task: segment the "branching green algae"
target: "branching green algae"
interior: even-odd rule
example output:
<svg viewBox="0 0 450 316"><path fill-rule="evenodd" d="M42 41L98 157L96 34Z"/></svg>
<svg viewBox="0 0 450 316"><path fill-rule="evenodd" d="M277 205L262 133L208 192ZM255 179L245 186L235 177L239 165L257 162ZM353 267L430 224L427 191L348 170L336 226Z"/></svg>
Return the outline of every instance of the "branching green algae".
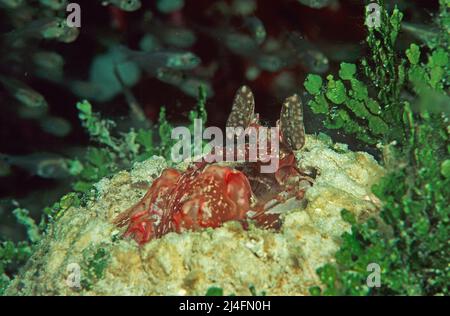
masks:
<svg viewBox="0 0 450 316"><path fill-rule="evenodd" d="M377 103L376 112L368 105L367 88L352 88L354 98L345 96L345 91L342 84L330 83L326 89L327 98L336 104L345 102L348 109L340 109L338 119L332 116L324 104L312 101L310 105L315 113L329 114L325 125L331 128L344 128L345 132L355 133L359 139L365 140L364 132L371 132L369 143L381 142L385 144L383 156L389 174L373 187L373 192L381 200L382 208L379 217L374 217L362 224L347 212L343 211L343 218L352 225L352 232L343 234L341 248L336 254L336 264L328 264L317 270L323 286L310 287L310 294L318 295L448 295L448 284L450 256L448 252L450 180L448 170L450 150L448 120L449 108L448 17L449 1L442 0L439 22L441 28L439 44L431 49L412 44L406 52L406 58L397 55L393 49L401 21L401 13L395 8L391 16L383 9L384 22L379 31L370 30L367 41L372 52L373 67L366 60L362 63L367 79L374 79ZM381 269L380 287L369 287L366 280L369 273L367 268L370 263L376 263ZM310 76L305 84L309 92L315 94L318 101L322 96L318 78ZM356 69L355 65L341 64L340 76L342 80L352 80ZM415 100L404 96L408 89L416 95ZM337 101L334 90L337 85L342 97ZM369 124L361 125L356 118L365 119ZM382 36L376 40L376 32ZM381 123L373 122L375 117ZM388 124L388 129L381 122ZM335 99L329 97L330 92Z"/></svg>

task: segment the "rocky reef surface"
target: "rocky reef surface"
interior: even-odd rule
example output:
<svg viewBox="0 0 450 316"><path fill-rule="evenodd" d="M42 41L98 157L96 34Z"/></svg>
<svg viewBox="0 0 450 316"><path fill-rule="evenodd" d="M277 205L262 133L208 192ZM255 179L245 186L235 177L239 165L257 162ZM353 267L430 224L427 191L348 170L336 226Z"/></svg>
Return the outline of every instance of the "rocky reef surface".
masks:
<svg viewBox="0 0 450 316"><path fill-rule="evenodd" d="M326 263L332 262L340 243L340 236L351 227L341 219L341 209L347 209L361 221L378 212L380 202L372 195L370 187L385 173L373 157L363 152L351 152L345 145L333 143L308 135L305 147L296 154L301 168L315 169L317 173L314 186L307 191L305 205L300 209L290 210L283 215L283 224L281 230L277 232L251 227L245 231L238 222L229 222L219 228L180 234L170 233L139 248L134 240L121 238L122 230L111 224L113 218L122 211L136 203L146 191L140 183L155 179L166 166L165 159L154 157L144 162L136 164L130 172L122 171L110 179L104 179L96 185L97 196L82 207L71 207L65 210L56 222L51 225L30 260L6 291L6 295L204 295L211 286L223 288L225 294L250 295L252 287L259 293L264 292L268 295L307 295L309 286L321 285L315 270Z"/></svg>

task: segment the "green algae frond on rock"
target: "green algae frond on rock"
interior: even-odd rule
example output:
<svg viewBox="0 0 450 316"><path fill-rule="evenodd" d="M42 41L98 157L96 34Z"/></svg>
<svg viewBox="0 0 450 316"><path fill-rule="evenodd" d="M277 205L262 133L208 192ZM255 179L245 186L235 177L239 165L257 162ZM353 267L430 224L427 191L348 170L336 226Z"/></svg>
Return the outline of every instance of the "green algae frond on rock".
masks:
<svg viewBox="0 0 450 316"><path fill-rule="evenodd" d="M121 231L111 223L116 214L137 202L145 192L135 184L157 178L166 166L164 158L154 157L144 162L136 164L131 172L121 171L110 179L104 179L96 184L97 197L82 207L71 207L63 212L38 244L36 251L22 271L12 282L5 293L9 295L43 295L47 294L74 295L204 295L211 286L223 288L225 294L250 295L250 288L255 288L270 295L307 295L309 287L320 283L315 269L334 260L334 254L339 248L341 234L350 229L350 225L341 219L341 210L346 209L359 219L364 220L377 214L378 202L371 192L371 187L384 174L383 170L369 154L349 151L343 145L327 143L314 136L307 136L305 147L296 153L301 168L313 168L318 171L314 186L306 192L306 205L301 209L291 209L287 204L280 232L250 227L245 231L238 222L228 222L216 229L209 228L201 231L168 234L139 248L133 240L120 238ZM79 267L79 286L73 286L72 279L73 270L67 268L75 265Z"/></svg>

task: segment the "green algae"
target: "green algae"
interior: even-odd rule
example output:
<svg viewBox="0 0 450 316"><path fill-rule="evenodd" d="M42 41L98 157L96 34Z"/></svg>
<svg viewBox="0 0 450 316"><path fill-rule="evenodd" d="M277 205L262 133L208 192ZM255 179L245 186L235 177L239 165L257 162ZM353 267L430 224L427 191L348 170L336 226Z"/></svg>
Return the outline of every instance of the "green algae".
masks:
<svg viewBox="0 0 450 316"><path fill-rule="evenodd" d="M310 287L310 294L315 295L448 295L449 255L447 249L449 230L448 226L450 210L448 203L450 183L448 176L448 108L448 92L449 76L448 54L444 49L448 44L448 33L444 32L439 45L430 47L427 60L423 58L423 49L416 44L411 44L406 51L407 61L390 51L395 43L402 15L396 8L390 17L384 8L383 15L390 25L380 28L381 39L376 40L373 31L367 39L372 50L384 50L390 54L383 64L377 51L372 52L376 68L369 67L367 61L363 64L366 74L370 74L375 80L378 103L391 106L372 109L380 113L379 118L386 122L396 123L401 129L395 129L398 135L387 133L387 137L377 139L385 143L392 142L383 147L383 157L388 173L371 189L382 205L380 214L364 222L358 221L350 213L343 211L342 218L352 226L351 232L343 233L341 249L336 253L336 264L327 264L317 270L322 285ZM369 286L367 267L374 262L381 268L380 286ZM358 118L365 118L368 112L358 103L349 103L349 108ZM409 100L402 99L401 93L407 86L419 96L418 101L411 104ZM343 80L351 79L355 73L354 68L342 63L340 75ZM441 1L441 17L448 17L448 7L445 1ZM442 107L433 107L432 103L438 94L443 101ZM378 124L371 125L369 120L368 128L376 137ZM446 28L444 21L440 27ZM379 130L380 134L387 132Z"/></svg>

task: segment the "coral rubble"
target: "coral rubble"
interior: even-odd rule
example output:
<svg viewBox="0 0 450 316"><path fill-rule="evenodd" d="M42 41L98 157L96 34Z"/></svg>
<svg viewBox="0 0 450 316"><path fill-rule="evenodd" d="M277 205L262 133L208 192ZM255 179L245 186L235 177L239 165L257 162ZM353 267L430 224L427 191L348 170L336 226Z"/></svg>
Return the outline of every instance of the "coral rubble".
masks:
<svg viewBox="0 0 450 316"><path fill-rule="evenodd" d="M385 172L368 153L350 151L343 145L329 143L314 136L307 136L305 147L296 153L301 168L315 169L317 173L315 185L306 192L306 205L301 209L292 209L286 203L281 231L277 232L250 227L246 231L238 222L228 222L223 227L179 234L171 233L140 247L132 239L121 239L121 232L111 222L118 213L138 201L146 191L136 184L156 178L166 166L165 159L154 157L141 163L137 163L131 172L121 171L110 179L105 178L95 185L97 196L83 207L68 207L50 227L22 272L14 279L6 291L6 295L42 295L46 294L77 295L204 295L211 286L222 287L225 294L250 295L252 287L271 295L308 295L308 288L319 283L316 269L326 263L333 262L335 253L339 248L341 234L349 230L350 225L341 218L341 210L346 209L362 221L376 215L379 207L377 200L371 192L371 187ZM79 271L79 287L75 282Z"/></svg>

